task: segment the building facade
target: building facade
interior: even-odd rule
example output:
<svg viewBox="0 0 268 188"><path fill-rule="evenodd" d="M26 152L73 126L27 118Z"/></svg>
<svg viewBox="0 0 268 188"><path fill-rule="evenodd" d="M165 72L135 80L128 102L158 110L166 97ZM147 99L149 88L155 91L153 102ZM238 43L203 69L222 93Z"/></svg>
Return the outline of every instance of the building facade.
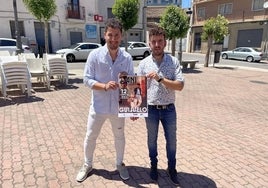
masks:
<svg viewBox="0 0 268 188"><path fill-rule="evenodd" d="M265 0L199 0L194 0L192 6L193 12L192 16L191 38L190 43L192 52L204 52L207 48L207 44L201 40L202 28L206 20L212 17L215 17L219 14L224 16L229 22L229 35L225 37L225 38L219 50L233 49L237 47L245 46L250 47L255 47L267 52L268 28L268 14L267 16L268 6L264 9Z"/></svg>
<svg viewBox="0 0 268 188"><path fill-rule="evenodd" d="M103 43L104 23L107 19L107 18L114 17L112 13L112 7L115 1L113 0L56 0L57 10L56 14L49 20L49 52L52 53L61 48L66 47L77 42L92 42ZM44 27L26 8L22 0L16 0L20 33L23 44L26 44L30 46L35 53L42 53L45 45L44 34ZM5 38L15 38L15 27L14 14L13 1L8 1L0 0L2 4L0 8L0 24L3 26L0 33L0 37ZM137 24L133 28L128 31L128 39L135 41L145 41L145 21L144 19L145 1L141 1L140 4L139 19Z"/></svg>

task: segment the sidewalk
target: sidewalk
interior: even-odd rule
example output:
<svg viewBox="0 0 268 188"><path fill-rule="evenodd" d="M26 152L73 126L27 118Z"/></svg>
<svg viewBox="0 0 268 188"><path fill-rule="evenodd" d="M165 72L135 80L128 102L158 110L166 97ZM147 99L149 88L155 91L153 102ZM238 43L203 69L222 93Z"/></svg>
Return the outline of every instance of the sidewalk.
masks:
<svg viewBox="0 0 268 188"><path fill-rule="evenodd" d="M160 128L158 144L159 150L159 179L158 184L152 183L149 176L149 161L146 143L146 133L144 119L133 122L127 119L125 131L126 137L125 162L128 167L131 178L123 182L115 170L115 153L112 132L107 120L97 141L94 162L94 170L83 183L76 183L75 178L83 162L83 146L91 91L82 84L82 76L80 71L71 71L70 86L56 86L52 91L38 90L31 99L27 99L23 96L4 101L0 95L0 188L10 188L14 187L21 188L32 187L55 188L60 187L64 188L93 187L99 188L124 187L173 187L165 171L166 167L165 144L162 127ZM198 65L196 69L184 72L186 80L184 91L177 93L178 133L177 168L181 187L186 188L190 187L197 188L236 188L240 187L247 188L263 188L268 187L268 91L268 76L266 72L229 67L205 68Z"/></svg>

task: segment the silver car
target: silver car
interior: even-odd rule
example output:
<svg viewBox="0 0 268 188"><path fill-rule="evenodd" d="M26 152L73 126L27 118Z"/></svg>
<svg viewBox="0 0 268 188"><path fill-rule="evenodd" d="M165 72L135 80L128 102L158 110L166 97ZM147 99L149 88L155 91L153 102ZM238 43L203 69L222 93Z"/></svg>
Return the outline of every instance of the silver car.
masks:
<svg viewBox="0 0 268 188"><path fill-rule="evenodd" d="M230 59L245 60L249 62L254 62L252 61L260 62L260 61L263 57L263 53L259 50L257 48L247 47L239 47L229 51L222 51L221 54L222 59Z"/></svg>
<svg viewBox="0 0 268 188"><path fill-rule="evenodd" d="M100 47L102 45L98 43L94 43L82 42L81 43L77 43L72 45L67 48L61 49L56 51L56 54L61 54L65 56L67 60L67 62L74 62L80 60L86 60L90 52L95 49Z"/></svg>

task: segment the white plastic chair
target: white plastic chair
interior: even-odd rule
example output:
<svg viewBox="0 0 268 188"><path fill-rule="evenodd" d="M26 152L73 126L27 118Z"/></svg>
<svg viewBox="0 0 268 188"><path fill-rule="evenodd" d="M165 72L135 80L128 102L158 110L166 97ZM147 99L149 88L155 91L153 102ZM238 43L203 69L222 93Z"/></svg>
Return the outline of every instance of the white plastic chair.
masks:
<svg viewBox="0 0 268 188"><path fill-rule="evenodd" d="M61 58L55 57L54 58L50 58L46 59L47 64L48 80L48 88L50 88L50 79L53 75L53 77L57 76L59 80L67 85L68 83L68 75L67 62L65 58Z"/></svg>
<svg viewBox="0 0 268 188"><path fill-rule="evenodd" d="M2 92L5 99L6 99L7 95L8 86L18 85L21 86L22 91L25 92L25 86L27 86L27 89L28 97L31 96L31 88L32 90L31 83L31 76L26 62L20 61L15 61L13 62L2 62L1 65L1 72L2 88Z"/></svg>
<svg viewBox="0 0 268 188"><path fill-rule="evenodd" d="M36 58L35 54L33 53L23 53L21 54L24 58L25 59L27 60L28 58L32 59Z"/></svg>
<svg viewBox="0 0 268 188"><path fill-rule="evenodd" d="M48 87L48 81L47 74L44 63L44 60L40 58L28 58L26 59L31 76L32 77L36 77L38 82L39 79L44 85Z"/></svg>
<svg viewBox="0 0 268 188"><path fill-rule="evenodd" d="M18 61L18 56L0 56L0 62L9 62Z"/></svg>

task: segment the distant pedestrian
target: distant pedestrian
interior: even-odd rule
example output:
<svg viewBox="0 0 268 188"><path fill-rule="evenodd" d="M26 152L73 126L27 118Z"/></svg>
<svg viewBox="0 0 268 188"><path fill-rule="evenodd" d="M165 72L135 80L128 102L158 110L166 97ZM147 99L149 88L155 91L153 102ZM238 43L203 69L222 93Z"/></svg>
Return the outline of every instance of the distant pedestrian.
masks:
<svg viewBox="0 0 268 188"><path fill-rule="evenodd" d="M134 70L132 58L128 53L118 47L122 38L122 24L117 19L111 18L113 19L108 19L106 23L104 37L106 41L106 45L94 50L90 53L85 66L84 75L84 84L92 89L91 101L88 118L86 136L84 142L84 164L77 175L76 180L80 182L84 181L93 168L93 156L96 144L97 137L99 136L101 129L106 119L110 120L114 137L116 154L116 167L119 172L120 176L123 180L129 179L129 173L123 162L125 143L124 127L126 119L118 117L119 99L119 91L118 76L121 72L125 72L130 75L134 75Z"/></svg>
<svg viewBox="0 0 268 188"><path fill-rule="evenodd" d="M177 178L176 164L177 134L177 116L174 103L175 101L175 90L181 91L184 86L184 80L178 59L168 54L163 53L166 46L166 38L165 31L160 27L156 26L149 31L149 44L153 54L149 56L141 61L138 67L137 75L146 75L148 79L147 86L148 117L145 118L147 130L148 139L147 141L151 166L150 176L152 180L156 181L158 177L157 165L158 161L157 141L158 135L159 123L161 122L164 130L164 134L166 141L166 152L168 161L168 165L167 171L173 184L179 185L179 182Z"/></svg>

